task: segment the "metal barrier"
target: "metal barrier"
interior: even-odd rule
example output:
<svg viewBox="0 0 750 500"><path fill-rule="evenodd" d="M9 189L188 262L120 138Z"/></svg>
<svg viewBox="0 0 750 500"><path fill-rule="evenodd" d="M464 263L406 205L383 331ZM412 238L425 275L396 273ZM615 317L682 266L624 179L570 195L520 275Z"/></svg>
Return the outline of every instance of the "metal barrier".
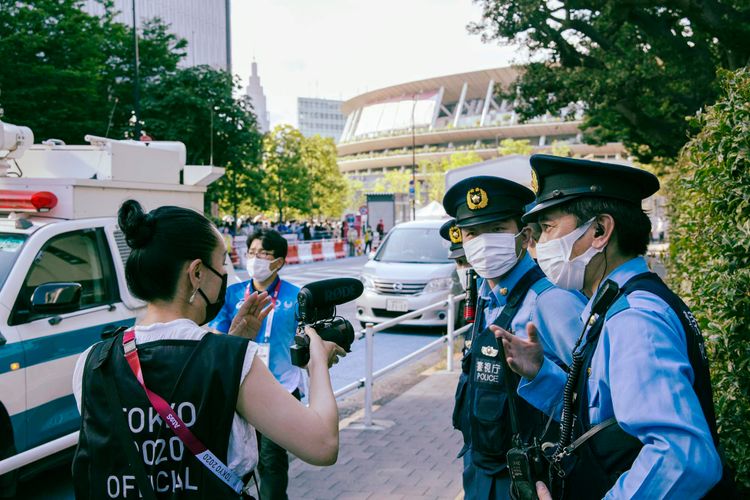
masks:
<svg viewBox="0 0 750 500"><path fill-rule="evenodd" d="M446 343L447 347L446 354L446 371L453 371L454 343L455 336L470 330L471 325L467 325L455 331L455 310L453 306L465 298L465 293L455 296L449 295L447 299L430 305L418 310L413 311L376 325L369 323L359 337L365 336L365 373L363 378L338 390L333 394L336 398L361 388L365 388L364 415L363 422L366 428L372 426L372 393L374 380L412 360ZM446 334L425 346L377 371L373 371L374 343L374 334L395 326L403 322L418 317L424 313L447 306L448 312Z"/></svg>
<svg viewBox="0 0 750 500"><path fill-rule="evenodd" d="M336 398L364 387L365 391L364 424L367 428L372 426L373 385L374 380L431 350L447 342L447 371L453 371L454 341L455 336L467 332L472 325L467 325L455 331L455 313L453 305L459 302L465 298L465 294L455 296L449 295L447 299L376 325L369 322L357 338L365 337L365 373L363 378L334 392ZM375 333L391 328L407 320L415 318L426 312L438 309L446 306L448 310L447 321L447 330L446 334L425 346L379 370L374 372L374 337ZM15 455L0 461L0 476L7 473L77 445L79 431L70 434Z"/></svg>

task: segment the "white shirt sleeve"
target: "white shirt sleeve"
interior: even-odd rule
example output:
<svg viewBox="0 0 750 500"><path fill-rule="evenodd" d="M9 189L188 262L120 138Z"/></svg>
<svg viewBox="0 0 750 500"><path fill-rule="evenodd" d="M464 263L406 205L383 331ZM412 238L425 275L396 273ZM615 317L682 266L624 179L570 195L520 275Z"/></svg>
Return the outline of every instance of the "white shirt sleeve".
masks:
<svg viewBox="0 0 750 500"><path fill-rule="evenodd" d="M73 374L72 382L73 394L75 398L79 414L81 414L82 390L82 382L83 374L87 358L93 346L92 345L83 352L79 357L76 363Z"/></svg>

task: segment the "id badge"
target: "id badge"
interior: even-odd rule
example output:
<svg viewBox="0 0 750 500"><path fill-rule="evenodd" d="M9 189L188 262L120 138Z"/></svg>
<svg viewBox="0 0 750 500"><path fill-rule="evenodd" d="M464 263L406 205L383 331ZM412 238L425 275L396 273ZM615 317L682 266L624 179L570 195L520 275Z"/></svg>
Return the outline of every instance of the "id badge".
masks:
<svg viewBox="0 0 750 500"><path fill-rule="evenodd" d="M270 344L266 343L258 345L257 357L268 367L269 366L270 348Z"/></svg>

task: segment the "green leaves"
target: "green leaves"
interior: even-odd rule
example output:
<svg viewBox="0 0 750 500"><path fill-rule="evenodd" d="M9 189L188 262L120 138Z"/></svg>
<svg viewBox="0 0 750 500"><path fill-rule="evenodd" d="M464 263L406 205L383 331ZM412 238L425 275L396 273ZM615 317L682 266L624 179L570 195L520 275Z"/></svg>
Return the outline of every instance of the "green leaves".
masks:
<svg viewBox="0 0 750 500"><path fill-rule="evenodd" d="M696 115L695 122L703 128L682 150L669 185L671 231L669 273L672 284L685 293L683 297L689 304L704 331L710 353L712 375L718 423L727 456L735 469L738 482L747 490L750 486L750 343L750 126L750 70L745 68L735 72L719 71L721 95L716 103Z"/></svg>
<svg viewBox="0 0 750 500"><path fill-rule="evenodd" d="M5 111L5 120L32 128L38 141L53 137L74 145L82 143L85 134L122 138L132 136L131 118L133 107L133 34L130 26L114 22L114 9L112 0L101 0L104 13L101 17L88 15L79 8L83 2L79 0L34 0L22 2L0 2L0 101ZM139 32L141 115L142 128L154 139L180 141L186 143L188 164L212 164L226 168L226 175L210 186L206 203L216 202L224 213L265 209L267 201L262 184L263 172L260 166L261 139L250 103L244 98L233 98L233 91L240 89L230 74L204 66L178 69L178 64L185 54L186 42L178 38L157 18L140 23Z"/></svg>
<svg viewBox="0 0 750 500"><path fill-rule="evenodd" d="M657 2L639 2L616 0L540 2L536 0L475 0L483 9L482 20L469 26L469 31L481 35L484 41L513 42L532 53L532 64L524 66L521 78L500 96L516 101L516 109L525 120L549 113L571 113L570 103L581 103L586 113L583 129L585 141L597 144L621 140L640 161L649 162L655 158L675 158L687 139L691 124L684 119L715 99L718 89L715 74L717 67L735 69L746 65L750 57L750 3L733 0L716 0L704 7L703 3L668 0Z"/></svg>
<svg viewBox="0 0 750 500"><path fill-rule="evenodd" d="M336 147L333 140L315 136L306 139L300 131L289 125L279 125L267 134L263 140L264 190L269 200L269 208L274 207L279 221L288 220L302 216L340 217L346 207L350 194L350 187L338 169Z"/></svg>

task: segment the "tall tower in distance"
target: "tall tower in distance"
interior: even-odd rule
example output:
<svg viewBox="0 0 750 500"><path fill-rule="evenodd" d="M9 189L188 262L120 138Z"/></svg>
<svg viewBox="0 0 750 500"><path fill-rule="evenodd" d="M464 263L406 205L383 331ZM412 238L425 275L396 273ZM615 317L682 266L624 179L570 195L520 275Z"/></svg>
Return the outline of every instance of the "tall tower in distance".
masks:
<svg viewBox="0 0 750 500"><path fill-rule="evenodd" d="M246 93L250 100L257 118L258 128L261 133L268 132L270 127L270 121L266 106L266 98L258 74L257 63L253 60L251 73L248 84L246 88Z"/></svg>

